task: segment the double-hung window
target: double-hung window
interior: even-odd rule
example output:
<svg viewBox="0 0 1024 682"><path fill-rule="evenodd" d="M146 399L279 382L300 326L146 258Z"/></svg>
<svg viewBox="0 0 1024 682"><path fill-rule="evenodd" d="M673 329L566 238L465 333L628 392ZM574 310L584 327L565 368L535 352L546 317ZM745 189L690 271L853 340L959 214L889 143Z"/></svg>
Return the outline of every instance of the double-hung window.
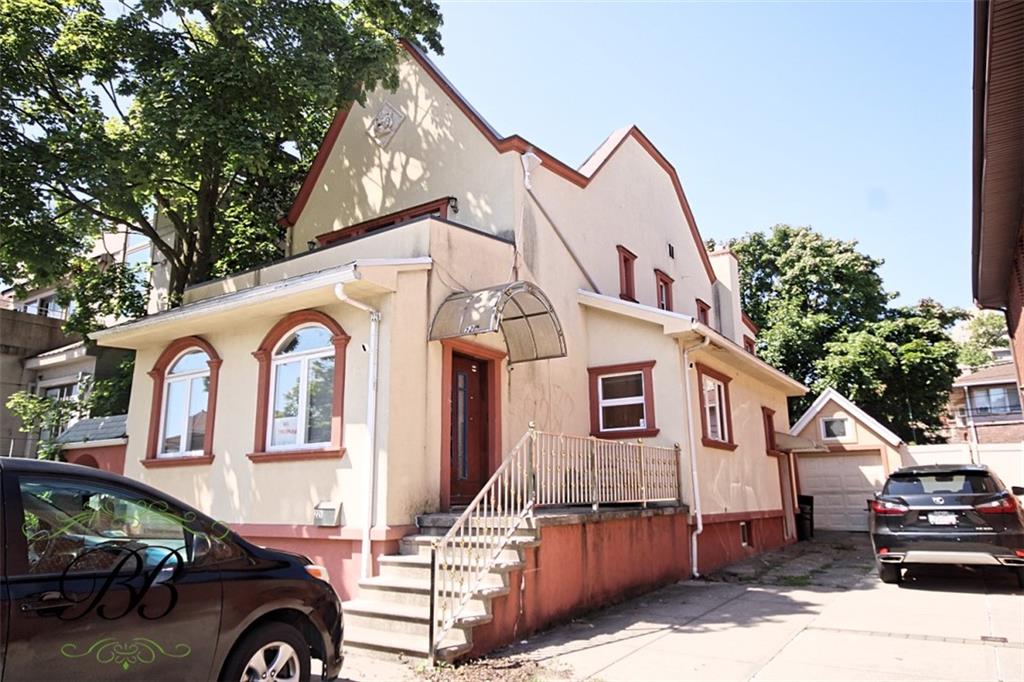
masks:
<svg viewBox="0 0 1024 682"><path fill-rule="evenodd" d="M700 392L700 402L703 437L703 442L706 446L732 450L736 447L733 439L729 390L730 377L698 363L697 367Z"/></svg>
<svg viewBox="0 0 1024 682"><path fill-rule="evenodd" d="M652 378L653 361L590 368L591 404L591 430L593 435L614 438L649 436L657 434L655 423Z"/></svg>
<svg viewBox="0 0 1024 682"><path fill-rule="evenodd" d="M271 450L289 449L313 446L328 446L331 442L332 412L335 369L335 349L330 331L319 325L308 325L300 328L287 335L273 353L270 394L272 398L271 417L268 421L267 441Z"/></svg>

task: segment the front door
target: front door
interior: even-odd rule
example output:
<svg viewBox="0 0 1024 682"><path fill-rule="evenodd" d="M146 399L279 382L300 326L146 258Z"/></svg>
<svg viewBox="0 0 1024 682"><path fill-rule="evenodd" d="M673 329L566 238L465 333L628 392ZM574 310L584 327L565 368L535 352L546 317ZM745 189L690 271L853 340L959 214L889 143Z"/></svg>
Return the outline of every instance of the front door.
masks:
<svg viewBox="0 0 1024 682"><path fill-rule="evenodd" d="M481 360L458 354L452 355L451 402L451 504L456 505L468 504L482 488L488 477L488 450L487 361Z"/></svg>

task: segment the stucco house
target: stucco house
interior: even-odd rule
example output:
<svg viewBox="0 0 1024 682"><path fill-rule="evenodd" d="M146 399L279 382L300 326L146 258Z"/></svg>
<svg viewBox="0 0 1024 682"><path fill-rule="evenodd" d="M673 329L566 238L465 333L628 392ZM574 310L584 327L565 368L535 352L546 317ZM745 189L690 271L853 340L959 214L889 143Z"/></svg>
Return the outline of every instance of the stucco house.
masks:
<svg viewBox="0 0 1024 682"><path fill-rule="evenodd" d="M775 440L789 422L786 399L807 389L753 355L756 329L741 312L737 260L729 251L707 254L675 169L636 126L615 132L575 169L518 136L499 136L422 53L409 46L396 92L379 90L336 116L288 215L288 258L264 267L188 289L183 306L94 333L98 344L137 352L123 472L191 502L256 542L299 551L323 563L346 602L347 645L446 657L480 652L584 608L793 541L794 476L791 449Z"/></svg>

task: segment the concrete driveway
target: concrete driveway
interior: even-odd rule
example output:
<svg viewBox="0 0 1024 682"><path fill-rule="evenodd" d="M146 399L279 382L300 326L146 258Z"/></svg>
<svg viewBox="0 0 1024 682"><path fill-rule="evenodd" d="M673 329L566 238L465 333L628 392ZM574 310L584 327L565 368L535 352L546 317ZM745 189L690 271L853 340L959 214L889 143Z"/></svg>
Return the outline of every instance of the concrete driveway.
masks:
<svg viewBox="0 0 1024 682"><path fill-rule="evenodd" d="M980 574L956 568L918 570L901 586L883 585L874 573L870 549L864 534L822 534L816 539L730 567L706 579L679 583L548 631L499 653L491 660L429 675L430 679L485 679L706 680L1024 680L1024 593L1011 573ZM342 675L361 680L359 661ZM363 669L370 679L385 671L372 665ZM406 669L414 678L426 675Z"/></svg>

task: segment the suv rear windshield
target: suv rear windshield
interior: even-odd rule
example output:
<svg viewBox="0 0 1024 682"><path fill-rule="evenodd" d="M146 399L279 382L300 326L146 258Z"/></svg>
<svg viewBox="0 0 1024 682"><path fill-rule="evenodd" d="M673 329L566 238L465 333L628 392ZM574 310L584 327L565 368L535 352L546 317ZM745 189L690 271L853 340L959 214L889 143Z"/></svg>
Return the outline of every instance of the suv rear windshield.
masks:
<svg viewBox="0 0 1024 682"><path fill-rule="evenodd" d="M994 480L988 475L980 473L966 472L905 475L892 476L886 484L882 494L889 495L906 495L943 493L950 494L962 494L993 493L999 490Z"/></svg>

